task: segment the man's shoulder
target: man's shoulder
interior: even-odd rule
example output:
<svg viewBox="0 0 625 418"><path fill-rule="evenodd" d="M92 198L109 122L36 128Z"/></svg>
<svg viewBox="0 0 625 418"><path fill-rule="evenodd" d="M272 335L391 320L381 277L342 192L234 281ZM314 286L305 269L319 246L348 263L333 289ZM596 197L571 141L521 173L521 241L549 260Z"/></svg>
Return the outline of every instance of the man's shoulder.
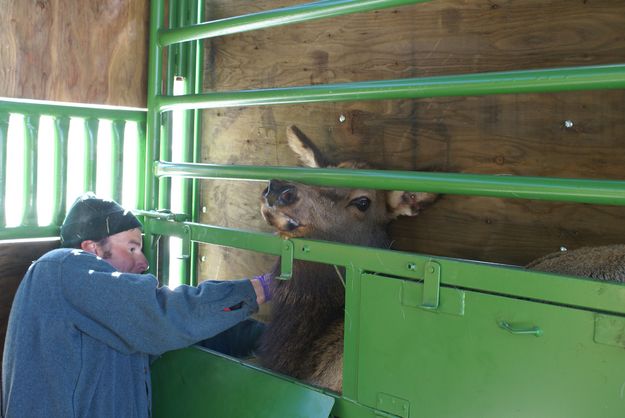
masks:
<svg viewBox="0 0 625 418"><path fill-rule="evenodd" d="M110 265L103 261L100 257L80 249L66 248L60 248L52 250L45 254L36 261L36 263L55 263L67 265L70 264L97 264L106 267Z"/></svg>

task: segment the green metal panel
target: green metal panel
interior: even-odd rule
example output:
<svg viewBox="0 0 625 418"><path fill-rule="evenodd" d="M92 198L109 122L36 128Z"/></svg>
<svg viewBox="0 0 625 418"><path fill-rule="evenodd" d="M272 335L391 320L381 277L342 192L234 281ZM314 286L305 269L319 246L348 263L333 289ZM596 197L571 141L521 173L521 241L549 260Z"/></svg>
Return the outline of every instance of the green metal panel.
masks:
<svg viewBox="0 0 625 418"><path fill-rule="evenodd" d="M174 417L197 418L203 417L220 418L274 418L278 417L305 418L328 417L334 403L333 397L288 379L282 379L267 373L261 372L250 365L197 348L191 348L167 353L154 363L151 368L153 391L153 418L170 418Z"/></svg>
<svg viewBox="0 0 625 418"><path fill-rule="evenodd" d="M609 89L625 88L625 64L613 65L514 71L414 78L331 84L311 86L208 93L173 97L157 97L157 104L160 110L217 108L323 102L405 99L502 94L541 93L567 91Z"/></svg>
<svg viewBox="0 0 625 418"><path fill-rule="evenodd" d="M46 115L58 117L71 117L105 119L121 119L139 122L145 122L146 116L146 109L130 107L98 105L36 100L4 97L0 97L0 112L5 112L23 114L29 114Z"/></svg>
<svg viewBox="0 0 625 418"><path fill-rule="evenodd" d="M622 347L594 342L598 314L589 311L470 291L464 292L466 308L462 316L424 309L406 302L405 292L422 292L423 283L365 274L362 279L359 312L348 312L348 315L360 315L358 367L358 402L407 417L534 417L581 417L622 417L625 406L623 392L625 377L625 364ZM502 327L502 321L519 331L539 327L543 335L513 333ZM458 297L458 289L444 287L440 289L441 302ZM622 317L619 325L603 332L604 339L610 340L610 329L623 329Z"/></svg>
<svg viewBox="0 0 625 418"><path fill-rule="evenodd" d="M56 225L61 225L64 219L66 211L67 190L68 150L70 118L65 116L55 118L54 129L54 141L55 145L54 150L54 180L53 184L54 190L53 194L56 198L52 210L53 215L52 219L52 223Z"/></svg>
<svg viewBox="0 0 625 418"><path fill-rule="evenodd" d="M112 121L111 130L111 146L112 164L109 173L110 183L112 186L112 198L116 201L121 203L123 178L123 150L125 135L125 130L126 122L122 120Z"/></svg>
<svg viewBox="0 0 625 418"><path fill-rule="evenodd" d="M441 273L440 282L442 286L446 286L477 290L515 297L526 298L569 306L573 306L625 315L625 284L530 271L517 267L439 257L433 258L426 255L303 239L292 239L294 259L337 265L352 269L372 272L420 280L424 280L426 266L433 261L439 265ZM175 222L149 217L145 225L152 233L173 236L184 237L186 226L190 227L191 240L201 242L250 250L276 255L282 255L282 239L272 234L256 232L185 222Z"/></svg>
<svg viewBox="0 0 625 418"><path fill-rule="evenodd" d="M414 191L510 198L564 201L612 205L625 205L625 181L535 177L423 172L384 170L367 170L324 168L241 166L233 165L174 163L158 161L153 164L156 177L175 176L220 179L240 179L262 181L276 178L309 184L336 187L368 188L373 189Z"/></svg>
<svg viewBox="0 0 625 418"><path fill-rule="evenodd" d="M248 31L296 23L317 19L340 16L348 14L368 11L417 3L422 3L431 0L324 0L312 3L302 4L294 6L208 22L179 28L160 31L157 42L162 46L188 41L209 38Z"/></svg>
<svg viewBox="0 0 625 418"><path fill-rule="evenodd" d="M38 224L37 205L37 175L38 167L37 163L38 147L39 117L36 115L26 114L24 117L24 150L22 175L24 180L23 187L24 210L23 215L22 224L26 226L35 226Z"/></svg>
<svg viewBox="0 0 625 418"><path fill-rule="evenodd" d="M0 228L4 228L6 224L6 209L5 211L6 198L7 166L8 133L10 114L0 110Z"/></svg>

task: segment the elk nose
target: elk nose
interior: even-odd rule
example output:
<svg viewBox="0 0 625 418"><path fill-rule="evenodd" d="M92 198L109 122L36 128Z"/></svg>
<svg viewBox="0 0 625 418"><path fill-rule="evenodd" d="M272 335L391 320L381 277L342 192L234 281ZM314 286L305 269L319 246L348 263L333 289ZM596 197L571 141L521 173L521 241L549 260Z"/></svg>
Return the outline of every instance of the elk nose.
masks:
<svg viewBox="0 0 625 418"><path fill-rule="evenodd" d="M269 206L287 206L293 204L297 198L297 190L295 186L291 184L276 180L270 180L269 184L263 195L266 201Z"/></svg>

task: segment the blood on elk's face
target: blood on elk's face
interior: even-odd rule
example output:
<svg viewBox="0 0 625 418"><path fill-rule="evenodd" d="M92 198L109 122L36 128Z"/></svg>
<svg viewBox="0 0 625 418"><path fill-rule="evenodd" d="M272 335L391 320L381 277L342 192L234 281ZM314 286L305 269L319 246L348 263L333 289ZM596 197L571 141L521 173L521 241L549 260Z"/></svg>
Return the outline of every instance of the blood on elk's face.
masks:
<svg viewBox="0 0 625 418"><path fill-rule="evenodd" d="M261 196L261 212L265 220L284 237L303 237L361 245L379 247L388 247L386 231L387 224L399 215L415 216L424 207L436 200L436 194L364 189L348 189L313 186L278 180L271 180ZM365 163L353 161L345 161L338 164L330 164L316 147L298 128L292 126L287 129L287 136L289 145L307 167L325 167L359 169L369 168Z"/></svg>

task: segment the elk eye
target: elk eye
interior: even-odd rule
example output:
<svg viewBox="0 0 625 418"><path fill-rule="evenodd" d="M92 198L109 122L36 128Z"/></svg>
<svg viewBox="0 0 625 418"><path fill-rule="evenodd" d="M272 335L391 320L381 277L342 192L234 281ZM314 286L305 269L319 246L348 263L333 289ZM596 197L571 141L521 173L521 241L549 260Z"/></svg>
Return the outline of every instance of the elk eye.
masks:
<svg viewBox="0 0 625 418"><path fill-rule="evenodd" d="M371 201L369 198L363 196L352 200L349 205L354 206L359 210L359 211L364 212L369 208Z"/></svg>

